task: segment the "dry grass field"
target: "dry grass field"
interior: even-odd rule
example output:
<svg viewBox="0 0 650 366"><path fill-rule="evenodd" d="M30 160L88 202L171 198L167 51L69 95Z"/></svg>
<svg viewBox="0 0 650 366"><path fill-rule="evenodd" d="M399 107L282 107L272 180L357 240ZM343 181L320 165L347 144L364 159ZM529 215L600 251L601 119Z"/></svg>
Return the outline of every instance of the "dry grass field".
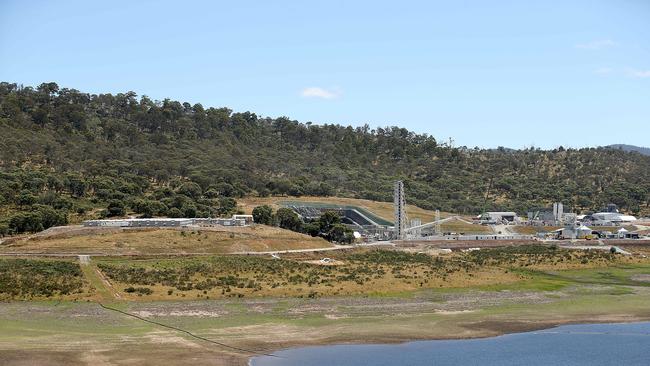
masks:
<svg viewBox="0 0 650 366"><path fill-rule="evenodd" d="M209 254L241 252L323 248L333 245L322 239L274 227L256 225L247 227L196 228L174 229L126 229L104 228L85 228L77 226L65 227L43 234L39 234L10 241L0 246L0 253L82 253L108 255L149 255L172 254Z"/></svg>
<svg viewBox="0 0 650 366"><path fill-rule="evenodd" d="M549 276L544 272L649 264L646 257L613 255L607 251L579 251L541 245L525 245L497 248L488 248L478 251L431 255L422 253L372 248L354 248L324 252L297 252L280 254L280 258L263 255L152 256L156 253L135 257L115 256L111 257L93 256L92 260L79 263L76 259L52 260L10 258L0 259L0 269L4 269L5 275L0 274L0 299L83 299L108 301L136 300L140 301L286 297L291 298L313 298L326 296L385 295L408 293L419 290L481 287L520 288L545 288ZM181 235L179 231L159 231L158 233ZM324 257L331 258L331 263L319 261ZM189 238L194 235L199 237L204 234L184 234Z"/></svg>
<svg viewBox="0 0 650 366"><path fill-rule="evenodd" d="M355 250L348 252L327 252L327 256L337 260L337 265L326 265L317 263L325 254L302 253L282 255L282 260L256 256L239 256L184 259L157 259L133 261L118 259L104 259L97 262L98 266L125 299L139 300L202 299L256 297L295 297L308 298L328 296L401 293L427 288L469 287L483 285L508 284L520 281L525 277L495 266L478 267L464 265L455 257L438 260L427 255L410 254L397 251L377 251Z"/></svg>
<svg viewBox="0 0 650 366"><path fill-rule="evenodd" d="M357 248L317 253L313 252L285 253L276 258L266 255L220 255L185 257L93 257L92 261L81 265L71 259L64 261L44 261L36 259L0 259L0 268L13 268L12 273L24 273L17 277L0 278L0 293L15 299L43 295L59 299L59 292L51 292L51 288L62 288L63 294L74 293L76 299L131 300L143 301L267 297L310 298L327 296L382 295L399 294L425 289L442 289L493 286L517 288L521 286L534 287L545 286L545 275L541 277L539 271L556 271L644 264L647 258L614 255L606 251L578 251L538 245L492 248L471 252L434 255L396 250ZM73 273L78 279L73 286L42 274L59 273ZM327 256L333 263L324 263L319 260ZM24 292L10 293L21 287ZM543 281L530 282L536 278ZM31 293L39 288L41 292Z"/></svg>

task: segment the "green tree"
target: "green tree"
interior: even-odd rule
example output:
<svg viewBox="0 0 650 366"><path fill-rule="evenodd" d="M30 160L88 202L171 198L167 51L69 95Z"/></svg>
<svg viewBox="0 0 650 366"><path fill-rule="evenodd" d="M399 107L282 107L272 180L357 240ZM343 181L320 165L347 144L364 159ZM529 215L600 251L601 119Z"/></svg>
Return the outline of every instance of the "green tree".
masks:
<svg viewBox="0 0 650 366"><path fill-rule="evenodd" d="M183 217L183 213L179 208L173 207L168 211L168 216L172 218L179 218Z"/></svg>
<svg viewBox="0 0 650 366"><path fill-rule="evenodd" d="M309 223L304 223L302 226L302 232L309 235L313 237L315 237L319 236L320 232L320 225L316 222L307 222Z"/></svg>
<svg viewBox="0 0 650 366"><path fill-rule="evenodd" d="M218 214L222 216L231 215L236 212L237 203L236 202L233 198L228 197L224 197L224 198L219 199L219 203Z"/></svg>
<svg viewBox="0 0 650 366"><path fill-rule="evenodd" d="M333 226L341 223L341 219L338 213L334 211L326 211L320 216L318 221L320 228L321 233L325 234L330 232Z"/></svg>
<svg viewBox="0 0 650 366"><path fill-rule="evenodd" d="M184 195L195 199L200 197L202 193L201 187L196 183L192 182L188 182L184 183L178 188L177 193L182 194Z"/></svg>
<svg viewBox="0 0 650 366"><path fill-rule="evenodd" d="M126 214L126 210L123 202L119 200L111 200L108 205L107 210L107 216L110 217L119 216L123 216Z"/></svg>
<svg viewBox="0 0 650 366"><path fill-rule="evenodd" d="M292 209L286 208L279 208L276 213L276 219L279 227L290 230L300 232L302 226L302 222L300 218Z"/></svg>
<svg viewBox="0 0 650 366"><path fill-rule="evenodd" d="M273 225L274 218L273 215L273 210L270 206L266 205L261 205L263 206L258 206L253 209L252 213L254 222L257 223L267 225Z"/></svg>
<svg viewBox="0 0 650 366"><path fill-rule="evenodd" d="M349 244L353 242L354 238L353 231L346 226L342 224L335 224L327 234L326 239L333 242Z"/></svg>
<svg viewBox="0 0 650 366"><path fill-rule="evenodd" d="M19 196L17 197L17 201L16 203L20 206L28 206L33 204L37 202L37 197L33 195L30 191L25 190L21 192Z"/></svg>
<svg viewBox="0 0 650 366"><path fill-rule="evenodd" d="M132 208L135 212L139 214L144 218L150 218L156 215L163 215L167 214L167 207L162 203L158 201L146 199L138 199L133 202Z"/></svg>
<svg viewBox="0 0 650 366"><path fill-rule="evenodd" d="M197 217L197 209L195 205L189 204L185 206L180 210L183 212L184 217L192 218Z"/></svg>

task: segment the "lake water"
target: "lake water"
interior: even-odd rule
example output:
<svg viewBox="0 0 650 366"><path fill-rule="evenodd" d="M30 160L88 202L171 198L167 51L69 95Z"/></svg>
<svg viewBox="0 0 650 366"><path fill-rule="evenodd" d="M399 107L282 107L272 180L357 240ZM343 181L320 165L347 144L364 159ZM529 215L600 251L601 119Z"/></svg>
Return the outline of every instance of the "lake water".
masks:
<svg viewBox="0 0 650 366"><path fill-rule="evenodd" d="M567 325L540 331L505 335L491 338L464 340L419 341L392 345L339 345L297 348L275 352L279 357L256 357L251 360L251 366L291 366L295 365L306 366L367 366L422 366L461 365L501 366L508 365L543 366L558 365L637 365L650 366L650 322L644 323Z"/></svg>

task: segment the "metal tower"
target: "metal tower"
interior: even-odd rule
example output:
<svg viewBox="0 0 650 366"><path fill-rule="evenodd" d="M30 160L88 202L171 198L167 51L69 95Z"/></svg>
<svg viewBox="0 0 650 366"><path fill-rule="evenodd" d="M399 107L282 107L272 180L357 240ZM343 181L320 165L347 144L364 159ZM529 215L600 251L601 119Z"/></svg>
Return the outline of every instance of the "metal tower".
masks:
<svg viewBox="0 0 650 366"><path fill-rule="evenodd" d="M564 212L562 203L557 202L553 204L553 211L554 221L557 223L561 223L563 220Z"/></svg>
<svg viewBox="0 0 650 366"><path fill-rule="evenodd" d="M441 225L440 220L441 220L440 215L440 210L437 209L435 212L435 231L436 235L442 235L441 229Z"/></svg>
<svg viewBox="0 0 650 366"><path fill-rule="evenodd" d="M394 187L394 224L395 226L394 237L399 240L404 240L406 237L406 232L405 232L407 220L405 198L403 182L401 181L396 181Z"/></svg>

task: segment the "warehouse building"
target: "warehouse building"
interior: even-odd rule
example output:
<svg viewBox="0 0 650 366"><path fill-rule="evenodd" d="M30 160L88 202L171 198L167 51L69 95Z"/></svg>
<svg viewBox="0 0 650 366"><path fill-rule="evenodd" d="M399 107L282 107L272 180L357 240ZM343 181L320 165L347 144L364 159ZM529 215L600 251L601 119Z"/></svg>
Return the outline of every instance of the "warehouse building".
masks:
<svg viewBox="0 0 650 366"><path fill-rule="evenodd" d="M98 220L88 220L83 222L83 226L90 227L179 227L188 226L193 223L193 219L187 218L138 218L134 219L120 219Z"/></svg>
<svg viewBox="0 0 650 366"><path fill-rule="evenodd" d="M494 224L511 223L518 222L519 218L515 212L486 212L476 217L476 219L482 224Z"/></svg>
<svg viewBox="0 0 650 366"><path fill-rule="evenodd" d="M235 215L231 218L142 218L122 219L88 220L83 222L83 226L88 227L126 227L141 228L150 227L154 228L175 227L200 226L247 226L253 223L252 215Z"/></svg>

